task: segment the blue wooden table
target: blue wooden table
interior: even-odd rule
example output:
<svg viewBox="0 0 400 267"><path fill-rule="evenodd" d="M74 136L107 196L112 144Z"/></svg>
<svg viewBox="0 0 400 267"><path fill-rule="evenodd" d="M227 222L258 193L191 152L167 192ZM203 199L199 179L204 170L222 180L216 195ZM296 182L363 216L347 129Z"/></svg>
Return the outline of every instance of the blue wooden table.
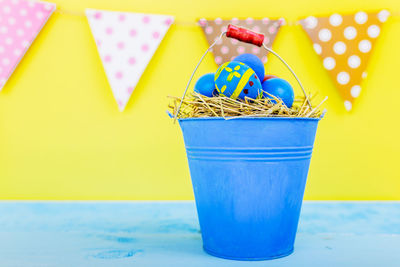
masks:
<svg viewBox="0 0 400 267"><path fill-rule="evenodd" d="M191 266L302 266L400 266L400 202L304 202L294 253L290 256L272 261L252 262L243 262L220 259L208 255L203 251L195 207L193 202L7 202L0 202L0 267L22 266L26 267L65 266Z"/></svg>

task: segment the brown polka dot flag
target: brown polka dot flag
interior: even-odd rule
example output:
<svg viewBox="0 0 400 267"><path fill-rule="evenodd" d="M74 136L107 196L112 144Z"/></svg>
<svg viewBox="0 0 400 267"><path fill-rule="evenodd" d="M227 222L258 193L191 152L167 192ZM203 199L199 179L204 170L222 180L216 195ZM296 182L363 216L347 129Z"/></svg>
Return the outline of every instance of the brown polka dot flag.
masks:
<svg viewBox="0 0 400 267"><path fill-rule="evenodd" d="M321 59L324 67L330 75L338 89L344 101L344 105L347 110L351 110L355 99L360 95L362 81L367 75L366 68L373 47L377 38L380 34L382 24L388 19L389 13L384 10L378 13L367 13L360 11L353 15L344 15L334 14L328 17L316 17L310 16L300 21L300 23L312 41L314 49Z"/></svg>
<svg viewBox="0 0 400 267"><path fill-rule="evenodd" d="M226 31L228 24L232 24L249 29L255 32L265 34L264 43L270 48L280 28L284 23L284 19L272 20L267 18L259 19L255 19L249 18L242 20L235 18L228 20L223 20L219 18L213 20L201 19L200 18L199 23L204 32L208 42L210 45L216 41L222 32ZM265 49L249 44L237 41L239 40L224 37L221 41L216 44L213 49L213 53L215 58L215 62L219 65L232 60L235 57L240 54L247 53L251 53L256 55L265 63L267 60L267 52Z"/></svg>

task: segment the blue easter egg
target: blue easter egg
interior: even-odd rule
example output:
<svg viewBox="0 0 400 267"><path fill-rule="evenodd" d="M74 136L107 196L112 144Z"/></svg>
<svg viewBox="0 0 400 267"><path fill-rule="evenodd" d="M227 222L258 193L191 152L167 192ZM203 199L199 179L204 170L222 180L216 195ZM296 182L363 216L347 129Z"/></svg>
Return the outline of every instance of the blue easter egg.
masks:
<svg viewBox="0 0 400 267"><path fill-rule="evenodd" d="M250 67L243 63L235 61L225 63L219 67L215 75L215 85L217 90L220 95L228 97L235 99L238 98L243 99L247 97L255 99L258 95L262 93L262 86L260 81L254 71Z"/></svg>
<svg viewBox="0 0 400 267"><path fill-rule="evenodd" d="M263 82L262 85L264 91L282 100L288 108L291 108L294 100L294 92L292 87L286 80L279 78L272 78ZM272 99L272 97L265 93L264 92L264 97ZM276 101L271 101L274 102Z"/></svg>
<svg viewBox="0 0 400 267"><path fill-rule="evenodd" d="M209 73L200 77L197 81L194 87L194 91L199 93L205 96L210 97L211 97L218 94L218 93L215 88L214 78L215 74L213 73Z"/></svg>
<svg viewBox="0 0 400 267"><path fill-rule="evenodd" d="M260 81L263 81L264 77L265 70L263 62L256 56L252 54L247 54L242 54L233 59L234 61L238 61L243 63L247 65L254 70Z"/></svg>

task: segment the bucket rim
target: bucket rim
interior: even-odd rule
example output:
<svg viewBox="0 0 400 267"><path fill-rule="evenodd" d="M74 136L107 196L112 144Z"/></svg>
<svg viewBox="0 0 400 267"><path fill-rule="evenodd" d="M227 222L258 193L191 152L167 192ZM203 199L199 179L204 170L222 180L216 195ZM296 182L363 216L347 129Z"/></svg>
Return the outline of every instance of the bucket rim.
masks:
<svg viewBox="0 0 400 267"><path fill-rule="evenodd" d="M186 118L178 118L178 121L192 121L211 120L260 120L294 120L299 121L297 120L314 121L318 121L320 120L324 117L322 116L317 118L299 117L224 117L206 117Z"/></svg>

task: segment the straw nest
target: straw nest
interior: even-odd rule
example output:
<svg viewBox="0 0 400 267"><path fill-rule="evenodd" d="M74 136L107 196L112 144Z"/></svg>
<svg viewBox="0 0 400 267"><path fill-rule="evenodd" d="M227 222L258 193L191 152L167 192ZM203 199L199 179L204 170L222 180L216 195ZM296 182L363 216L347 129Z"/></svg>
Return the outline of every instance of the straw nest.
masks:
<svg viewBox="0 0 400 267"><path fill-rule="evenodd" d="M236 99L236 100L228 97L222 96L207 97L196 92L193 92L184 98L177 118L219 117L223 117L227 119L239 117L297 117L314 118L321 117L323 113L320 109L321 105L327 100L327 97L321 101L318 105L314 106L313 101L314 96L307 96L295 100L292 107L288 108L281 100L272 95L269 96L273 99L263 98L256 99L246 98L244 100ZM173 116L175 117L177 113L181 98L177 97L169 96L172 101L168 107ZM312 106L308 105L308 100L310 100Z"/></svg>

